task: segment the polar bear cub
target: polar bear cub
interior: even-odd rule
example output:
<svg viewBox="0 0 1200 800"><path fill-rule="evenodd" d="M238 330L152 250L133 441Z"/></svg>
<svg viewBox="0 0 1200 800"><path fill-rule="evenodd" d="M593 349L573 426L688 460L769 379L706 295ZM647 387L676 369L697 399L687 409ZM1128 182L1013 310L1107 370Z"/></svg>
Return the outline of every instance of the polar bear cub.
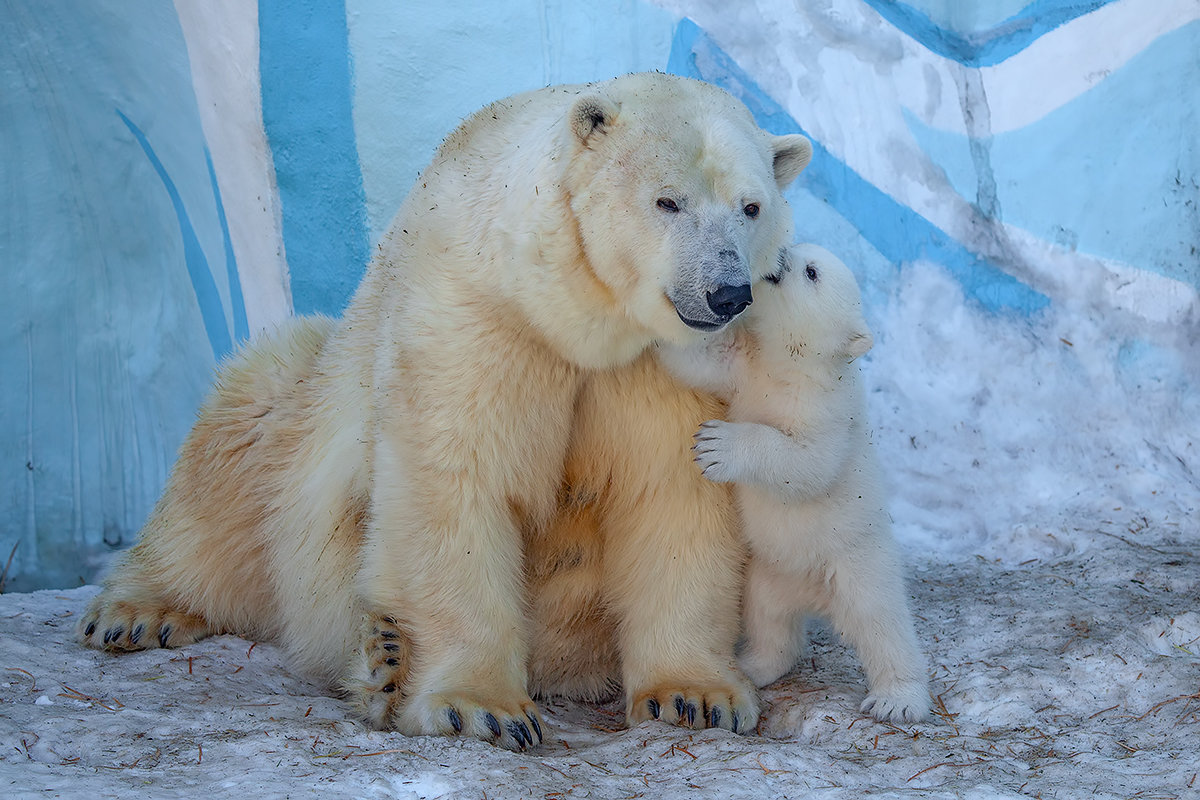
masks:
<svg viewBox="0 0 1200 800"><path fill-rule="evenodd" d="M779 269L755 289L754 304L742 328L722 331L690 346L659 346L661 360L679 379L721 395L729 404L728 421L709 420L695 433L695 458L709 480L735 484L744 532L752 551L743 604L744 644L738 662L758 687L772 683L796 665L804 645L804 618L810 615L827 617L861 657L870 690L860 709L883 721L911 722L926 718L930 706L924 658L918 648L865 417L865 403L853 360L869 350L874 341L862 315L859 288L849 268L832 254L816 245L800 244L780 253Z"/></svg>

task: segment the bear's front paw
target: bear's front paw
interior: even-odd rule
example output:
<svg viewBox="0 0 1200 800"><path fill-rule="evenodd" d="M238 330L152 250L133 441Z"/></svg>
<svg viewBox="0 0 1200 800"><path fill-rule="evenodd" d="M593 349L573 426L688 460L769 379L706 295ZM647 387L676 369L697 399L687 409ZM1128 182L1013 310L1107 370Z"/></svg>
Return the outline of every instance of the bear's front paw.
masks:
<svg viewBox="0 0 1200 800"><path fill-rule="evenodd" d="M927 718L931 704L928 689L924 684L917 682L901 683L871 691L860 706L860 711L871 714L876 720L895 723L912 723L919 722Z"/></svg>
<svg viewBox="0 0 1200 800"><path fill-rule="evenodd" d="M753 732L757 726L760 712L757 694L746 686L724 685L720 686L682 688L660 687L634 694L627 710L627 718L630 725L652 719L695 729L710 727L721 728L742 734Z"/></svg>
<svg viewBox="0 0 1200 800"><path fill-rule="evenodd" d="M727 483L736 481L741 473L736 444L737 429L734 423L713 419L703 423L694 435L694 444L692 449L695 454L694 461L699 465L704 476L714 482Z"/></svg>
<svg viewBox="0 0 1200 800"><path fill-rule="evenodd" d="M408 700L397 719L397 729L408 735L421 735L470 736L511 750L522 751L541 744L545 739L540 711L529 697L503 699L464 692L431 693L415 696Z"/></svg>

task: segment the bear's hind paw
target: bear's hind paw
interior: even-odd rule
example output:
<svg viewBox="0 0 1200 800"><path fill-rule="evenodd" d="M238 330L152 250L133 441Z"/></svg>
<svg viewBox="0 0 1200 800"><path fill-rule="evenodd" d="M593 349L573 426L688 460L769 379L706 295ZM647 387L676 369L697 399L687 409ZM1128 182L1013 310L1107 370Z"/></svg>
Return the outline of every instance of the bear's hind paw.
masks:
<svg viewBox="0 0 1200 800"><path fill-rule="evenodd" d="M117 652L149 649L158 647L174 648L193 643L214 632L204 619L197 616L154 606L141 606L122 601L104 603L98 600L85 612L78 629L79 637L86 646Z"/></svg>
<svg viewBox="0 0 1200 800"><path fill-rule="evenodd" d="M900 684L884 689L871 691L861 705L859 710L864 713L870 713L876 720L895 723L915 723L925 720L928 716L931 704L928 688L923 684L918 682Z"/></svg>
<svg viewBox="0 0 1200 800"><path fill-rule="evenodd" d="M653 719L694 729L720 728L741 734L753 733L758 726L759 706L756 694L748 690L730 687L708 687L710 688L657 689L636 694L628 705L627 718L630 725Z"/></svg>

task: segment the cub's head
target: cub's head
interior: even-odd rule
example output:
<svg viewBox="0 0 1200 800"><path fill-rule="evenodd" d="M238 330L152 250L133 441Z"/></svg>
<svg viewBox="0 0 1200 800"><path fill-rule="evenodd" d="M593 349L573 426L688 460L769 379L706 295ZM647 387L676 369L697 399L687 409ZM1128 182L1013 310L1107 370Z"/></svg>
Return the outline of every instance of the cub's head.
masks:
<svg viewBox="0 0 1200 800"><path fill-rule="evenodd" d="M756 307L746 322L768 352L787 354L791 358L829 358L851 360L868 352L873 344L873 337L862 314L860 289L851 270L828 250L812 244L797 244L779 252L776 270L767 276L756 292Z"/></svg>
<svg viewBox="0 0 1200 800"><path fill-rule="evenodd" d="M777 252L791 237L791 213L780 192L806 167L813 149L802 135L774 136L758 128L747 108L723 90L698 81L656 73L631 75L591 87L573 104L567 121L568 157L564 184L589 265L620 306L654 338L682 342L694 331L715 331L731 321L753 301L752 286L776 269Z"/></svg>

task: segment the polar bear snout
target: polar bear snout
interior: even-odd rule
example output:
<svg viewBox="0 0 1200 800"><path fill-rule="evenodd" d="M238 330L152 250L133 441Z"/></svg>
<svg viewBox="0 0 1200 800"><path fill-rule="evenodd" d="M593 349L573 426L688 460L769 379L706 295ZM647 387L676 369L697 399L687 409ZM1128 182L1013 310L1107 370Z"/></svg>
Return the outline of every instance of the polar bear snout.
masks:
<svg viewBox="0 0 1200 800"><path fill-rule="evenodd" d="M736 285L723 285L712 291L706 292L706 300L710 310L720 317L731 319L741 313L753 300L751 287L748 283Z"/></svg>

